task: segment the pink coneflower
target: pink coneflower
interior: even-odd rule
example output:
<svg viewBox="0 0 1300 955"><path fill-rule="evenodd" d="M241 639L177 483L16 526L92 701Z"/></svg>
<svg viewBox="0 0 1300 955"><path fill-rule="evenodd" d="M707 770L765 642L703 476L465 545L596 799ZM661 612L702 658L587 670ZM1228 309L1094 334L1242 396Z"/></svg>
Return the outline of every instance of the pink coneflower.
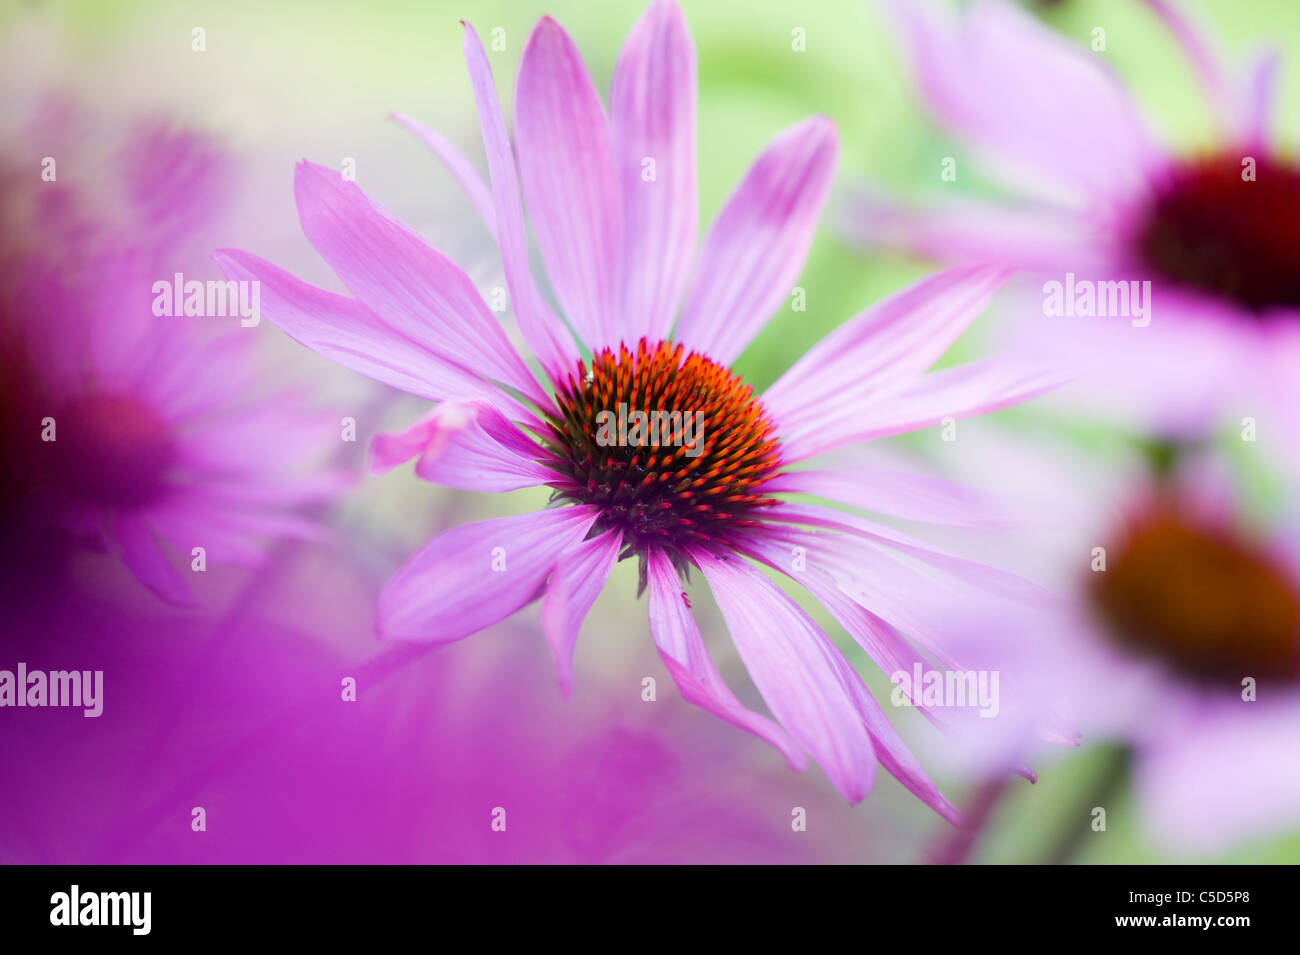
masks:
<svg viewBox="0 0 1300 955"><path fill-rule="evenodd" d="M1270 133L1279 70L1276 55L1262 54L1243 76L1228 70L1192 22L1165 0L1147 0L1191 62L1215 123L1211 143L1193 151L1163 145L1151 131L1138 103L1110 71L1106 53L1062 37L1007 2L981 0L958 13L953 5L904 0L884 4L906 45L923 99L940 123L970 148L954 157L959 184L976 170L1002 191L999 199L956 198L947 184L944 202L909 206L876 193L861 192L847 208L846 229L861 241L906 248L938 261L999 261L1039 276L1090 296L1099 282L1125 282L1127 287L1105 286L1104 298L1149 286L1142 316L1047 317L1045 294L1033 292L1025 301L1036 314L1024 330L1035 344L1071 362L1098 408L1105 405L1131 421L1131 408L1143 409L1139 426L1172 438L1200 437L1206 429L1249 415L1279 455L1297 464L1293 443L1280 440L1294 422L1293 368L1300 351L1300 168Z"/></svg>
<svg viewBox="0 0 1300 955"><path fill-rule="evenodd" d="M554 19L541 19L524 49L518 81L513 151L483 46L467 24L464 45L482 126L491 186L443 138L413 123L461 182L497 239L519 328L546 376L541 386L461 269L369 201L358 187L328 168L304 162L296 168L296 195L303 230L352 295L316 289L249 253L223 249L216 256L229 278L260 280L266 316L300 342L367 375L440 403L408 432L375 441L374 462L380 470L417 456L417 475L451 487L496 492L536 486L554 489L552 506L534 513L461 526L436 538L398 570L379 600L378 632L400 640L448 641L466 637L541 598L541 622L566 688L579 626L618 559L639 558L655 644L685 698L774 744L798 770L809 752L847 800L859 801L871 786L877 759L917 795L950 819L954 816L831 639L757 565L767 565L805 585L873 658L890 669L919 655L895 628L926 642L924 599L972 584L1015 589L1018 582L865 518L787 497L814 494L872 511L964 521L980 518L950 487L913 485L895 473L789 469L833 449L1003 407L1046 388L1043 378L992 361L923 374L994 295L1004 273L984 266L955 269L909 288L846 323L799 361L760 399L729 367L788 294L801 270L833 172L838 137L831 121L813 117L779 134L745 175L696 254L695 71L692 40L677 5L659 1L636 24L615 66L608 118L576 47ZM726 687L710 659L681 581L690 567L700 571L712 590L743 661L776 721L749 711ZM703 443L636 441L603 430L620 411L699 418ZM552 311L529 274L522 200L527 202L541 255L568 325Z"/></svg>
<svg viewBox="0 0 1300 955"><path fill-rule="evenodd" d="M305 534L311 526L285 510L319 495L335 482L293 471L327 445L326 434L295 399L284 396L258 400L250 330L238 327L240 318L159 317L154 310L154 283L170 282L185 260L171 255L219 201L228 162L205 138L150 122L132 129L126 151L107 166L120 177L119 190L102 197L76 172L90 167L80 129L57 136L41 126L27 137L55 154L54 179L42 179L39 168L6 171L2 185L0 321L0 535L13 594L58 578L68 555L81 544L114 555L143 583L168 600L191 603L190 571L258 560L261 542L280 534ZM200 326L223 322L234 327L223 335Z"/></svg>
<svg viewBox="0 0 1300 955"><path fill-rule="evenodd" d="M1283 515L1252 500L1245 485L1212 452L1174 451L1154 473L1146 456L1113 457L1101 450L988 438L981 447L996 450L1001 466L987 476L1016 497L1035 532L1007 538L1004 557L1067 599L1063 611L1036 620L1031 639L1019 639L1006 623L972 614L958 624L959 637L948 645L963 658L998 662L1045 691L1037 702L1039 717L1055 718L1065 709L1083 744L1118 743L1129 773L1137 795L1142 834L1162 847L1199 852L1218 852L1300 822L1300 764L1295 755L1300 726L1300 536ZM1092 805L1115 806L1107 794ZM1011 728L1000 720L991 735ZM988 464L972 460L965 473Z"/></svg>

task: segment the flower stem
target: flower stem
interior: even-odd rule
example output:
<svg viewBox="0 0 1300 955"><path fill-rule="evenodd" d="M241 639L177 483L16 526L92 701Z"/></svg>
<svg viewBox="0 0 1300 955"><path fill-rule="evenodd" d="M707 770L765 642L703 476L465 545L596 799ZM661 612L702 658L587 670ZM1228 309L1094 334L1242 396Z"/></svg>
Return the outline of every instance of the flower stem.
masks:
<svg viewBox="0 0 1300 955"><path fill-rule="evenodd" d="M967 863L973 851L1012 780L1012 776L1008 774L987 779L976 788L970 801L962 812L963 823L959 826L946 828L941 838L926 852L924 862L935 865L958 865Z"/></svg>
<svg viewBox="0 0 1300 955"><path fill-rule="evenodd" d="M1056 841L1043 861L1047 864L1066 864L1072 862L1079 853L1084 839L1091 831L1092 813L1095 807L1106 807L1108 803L1112 803L1128 782L1132 760L1132 751L1128 746L1118 745L1109 748L1094 779L1094 783L1083 799L1076 803Z"/></svg>

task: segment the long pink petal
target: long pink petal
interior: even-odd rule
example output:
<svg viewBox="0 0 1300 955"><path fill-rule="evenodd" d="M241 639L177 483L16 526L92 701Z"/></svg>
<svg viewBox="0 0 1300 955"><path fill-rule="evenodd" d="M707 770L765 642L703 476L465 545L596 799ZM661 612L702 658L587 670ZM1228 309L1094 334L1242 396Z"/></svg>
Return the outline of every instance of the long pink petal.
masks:
<svg viewBox="0 0 1300 955"><path fill-rule="evenodd" d="M553 288L565 312L584 341L593 349L616 344L615 318L618 300L622 215L621 200L608 123L598 95L575 44L553 18L542 17L524 47L517 85L515 105L515 130L520 178L528 211Z"/></svg>
<svg viewBox="0 0 1300 955"><path fill-rule="evenodd" d="M830 575L804 561L795 564L777 539L757 536L751 541L756 557L805 586L887 675L900 671L910 673L917 662L927 669L932 666L891 627L851 600L836 587ZM959 816L926 774L864 685L859 675L840 654L834 654L831 658L842 683L853 702L871 739L876 759L910 791L950 822L959 823ZM926 716L933 718L933 714L918 706Z"/></svg>
<svg viewBox="0 0 1300 955"><path fill-rule="evenodd" d="M802 493L830 499L862 509L906 520L961 527L980 528L1005 526L1010 520L1006 507L975 490L927 474L913 473L866 463L855 463L853 467L833 470L805 470L785 472L765 484L764 493Z"/></svg>
<svg viewBox="0 0 1300 955"><path fill-rule="evenodd" d="M812 117L780 133L754 163L715 220L703 244L674 338L726 365L734 360L792 291L794 282L802 271L833 176L839 142L834 123L823 117Z"/></svg>
<svg viewBox="0 0 1300 955"><path fill-rule="evenodd" d="M771 520L798 523L835 530L839 534L831 539L842 545L851 545L850 537L858 537L894 549L988 592L1027 604L1051 605L1057 599L1036 584L1018 575L989 564L957 554L895 528L836 510L816 505L787 504L771 510Z"/></svg>
<svg viewBox="0 0 1300 955"><path fill-rule="evenodd" d="M1010 274L998 267L973 265L951 268L910 285L842 324L799 359L763 396L764 405L786 429L794 430L810 421L824 421L828 404L842 407L859 398L879 393L926 372L985 308Z"/></svg>
<svg viewBox="0 0 1300 955"><path fill-rule="evenodd" d="M876 758L884 768L906 788L946 820L954 825L961 825L961 815L942 794L903 741L876 701L864 685L859 676L841 656L836 662L841 678L855 705L870 738Z"/></svg>
<svg viewBox="0 0 1300 955"><path fill-rule="evenodd" d="M465 29L463 47L472 83L488 163L496 213L496 232L514 311L524 338L553 381L564 380L576 370L578 351L568 330L540 295L529 268L527 241L515 161L490 66L478 35L469 22L463 21Z"/></svg>
<svg viewBox="0 0 1300 955"><path fill-rule="evenodd" d="M1209 30L1178 4L1165 0L1145 0L1146 5L1159 17L1178 43L1192 68L1222 131L1229 134L1235 130L1237 120L1236 99L1232 93L1232 85L1223 66L1223 53L1214 47L1209 37Z"/></svg>
<svg viewBox="0 0 1300 955"><path fill-rule="evenodd" d="M781 751L792 769L802 771L807 764L805 755L787 731L769 719L746 709L726 685L712 661L682 590L677 573L670 560L659 551L653 551L646 556L650 629L661 657L679 689L683 698L735 726L755 734Z"/></svg>
<svg viewBox="0 0 1300 955"><path fill-rule="evenodd" d="M834 577L819 561L823 552L808 546L818 539L816 535L796 528L771 530L746 540L746 552L805 587L824 606L878 667L888 675L900 670L910 672L914 663L921 662L928 668L932 664L912 646L899 630L854 600L841 590Z"/></svg>
<svg viewBox="0 0 1300 955"><path fill-rule="evenodd" d="M745 559L734 555L724 560L700 550L691 555L708 581L748 671L765 702L783 726L817 760L839 792L851 802L860 801L870 789L875 771L872 744L841 681L836 660L840 652L805 613Z"/></svg>
<svg viewBox="0 0 1300 955"><path fill-rule="evenodd" d="M820 419L804 419L804 423L789 426L777 415L782 435L782 458L789 464L853 443L935 427L947 420L988 413L1018 404L1062 385L1064 376L1049 369L1026 367L1021 363L987 359L923 375L907 386L877 401L855 400L836 407Z"/></svg>
<svg viewBox="0 0 1300 955"><path fill-rule="evenodd" d="M1279 52L1274 49L1266 49L1258 55L1249 72L1242 104L1240 128L1245 144L1253 148L1267 148L1270 142L1270 128L1278 96L1282 61Z"/></svg>
<svg viewBox="0 0 1300 955"><path fill-rule="evenodd" d="M570 695L573 683L573 652L582 622L605 584L616 561L622 542L621 531L612 529L599 536L583 541L561 555L556 564L543 599L540 617L544 635L553 655L561 692L566 698Z"/></svg>
<svg viewBox="0 0 1300 955"><path fill-rule="evenodd" d="M626 342L635 342L644 336L653 341L668 338L679 306L695 250L698 225L696 154L696 56L693 42L680 7L671 0L657 0L637 22L626 41L616 63L611 88L610 115L614 154L621 182L624 216L623 241L623 297L618 329Z"/></svg>
<svg viewBox="0 0 1300 955"><path fill-rule="evenodd" d="M873 660L891 673L898 669L907 670L917 655L900 636L904 633L944 665L957 662L943 649L944 623L954 618L952 588L907 564L883 548L864 541L792 527L787 530L772 529L766 546L753 545L756 555L806 586L845 626ZM831 584L856 604L880 620L885 626L877 627L851 613L830 592ZM793 562L777 549L778 544L799 548L802 563L813 570L795 571Z"/></svg>
<svg viewBox="0 0 1300 955"><path fill-rule="evenodd" d="M958 14L954 5L926 0L889 0L884 5L906 44L922 95L939 120L975 145L991 162L987 167L1012 189L1080 202L1142 188L1146 173L1161 154L1152 141L1133 100L1099 56L1052 31L1012 4L995 0L975 4Z"/></svg>
<svg viewBox="0 0 1300 955"><path fill-rule="evenodd" d="M260 302L263 316L298 342L348 368L410 393L436 401L483 397L496 402L517 420L534 420L534 416L516 400L491 383L400 333L356 300L311 286L261 258L239 250L221 249L213 255L228 280L260 282Z"/></svg>
<svg viewBox="0 0 1300 955"><path fill-rule="evenodd" d="M303 232L347 287L362 302L412 340L464 367L479 369L483 375L516 389L543 407L550 402L509 341L502 328L465 272L426 242L369 201L357 185L327 167L301 161L296 169L295 190Z"/></svg>
<svg viewBox="0 0 1300 955"><path fill-rule="evenodd" d="M495 237L497 220L495 206L490 188L473 165L446 137L410 116L396 111L389 115L395 121L410 131L424 142L452 175L470 200L491 233Z"/></svg>
<svg viewBox="0 0 1300 955"><path fill-rule="evenodd" d="M463 638L503 619L537 598L558 557L583 538L598 514L581 506L545 510L524 515L468 524L443 533L410 558L386 584L380 596L376 629L381 638L430 642L448 642Z"/></svg>
<svg viewBox="0 0 1300 955"><path fill-rule="evenodd" d="M1113 232L1101 229L1089 215L1069 206L982 198L933 191L916 200L905 198L874 184L850 187L837 204L835 219L847 239L870 253L882 249L907 252L932 261L952 263L992 262L1023 271L1057 273L1073 270L1078 273L1097 272L1114 265Z"/></svg>
<svg viewBox="0 0 1300 955"><path fill-rule="evenodd" d="M488 402L446 402L404 432L376 436L371 451L372 472L382 473L418 454L416 470L418 476L433 483L458 489L498 493L546 484L556 478L556 473L539 463L540 447Z"/></svg>

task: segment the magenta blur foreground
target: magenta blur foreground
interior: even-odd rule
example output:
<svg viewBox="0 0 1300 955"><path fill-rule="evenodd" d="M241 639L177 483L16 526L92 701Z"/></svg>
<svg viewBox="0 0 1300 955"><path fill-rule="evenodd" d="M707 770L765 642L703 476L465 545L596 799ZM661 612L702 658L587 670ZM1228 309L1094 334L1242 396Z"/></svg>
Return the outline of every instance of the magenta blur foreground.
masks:
<svg viewBox="0 0 1300 955"><path fill-rule="evenodd" d="M521 55L513 150L488 62L476 32L466 24L464 45L482 128L491 185L445 139L409 120L454 174L497 239L519 328L547 383L541 386L463 270L368 200L358 187L333 170L303 161L296 170L295 189L302 229L352 295L323 291L246 252L222 249L216 257L230 279L260 281L266 318L309 347L371 377L439 403L435 411L406 432L375 441L374 464L382 470L414 457L418 476L446 486L492 493L544 486L554 491L551 508L464 526L437 537L400 569L379 598L378 633L401 641L450 642L494 624L540 597L543 628L565 688L579 627L617 559L636 557L649 595L650 632L683 697L776 746L796 770L812 755L845 799L858 802L872 786L877 761L942 816L956 818L829 636L750 559L802 583L885 672L909 668L927 647L926 609L895 595L982 588L1018 595L1029 593L1020 580L941 550L885 525L832 508L790 502L785 494L812 494L888 515L967 524L983 516L958 489L929 485L924 508L906 475L792 468L834 449L1012 405L1051 386L1043 376L996 360L924 374L985 306L1006 276L1000 269L968 266L929 278L851 319L801 359L760 398L728 368L788 295L803 266L833 174L838 138L831 122L815 116L779 134L745 175L693 257L696 239L694 46L677 5L659 1L635 25L615 65L608 119L577 49L555 20L540 20ZM775 721L747 710L724 684L705 647L681 579L691 568L703 573L742 659ZM682 446L604 442L597 421L623 403L648 415L703 414L703 452L691 457ZM524 201L552 287L568 322L551 311L528 268Z"/></svg>
<svg viewBox="0 0 1300 955"><path fill-rule="evenodd" d="M376 586L339 559L323 564L306 546L280 553L263 593L243 595L238 611L213 621L180 623L174 614L150 620L72 594L55 607L10 616L2 671L23 660L46 671L84 665L103 672L103 713L87 719L80 709L50 706L0 710L0 743L8 768L0 777L0 864L719 863L845 861L888 858L888 833L876 833L827 786L811 787L785 773L740 777L757 747L736 747L725 727L687 727L689 712L645 705L636 693L591 693L579 702L528 692L549 663L541 646L519 651L526 635L504 626L473 647L430 648L396 645L373 657L373 643L333 648L365 612L331 592L374 594ZM337 633L277 623L284 603L300 608L311 600L327 602ZM292 567L312 554L313 581L296 588ZM792 806L813 820L806 832L791 830ZM332 586L321 598L322 575Z"/></svg>

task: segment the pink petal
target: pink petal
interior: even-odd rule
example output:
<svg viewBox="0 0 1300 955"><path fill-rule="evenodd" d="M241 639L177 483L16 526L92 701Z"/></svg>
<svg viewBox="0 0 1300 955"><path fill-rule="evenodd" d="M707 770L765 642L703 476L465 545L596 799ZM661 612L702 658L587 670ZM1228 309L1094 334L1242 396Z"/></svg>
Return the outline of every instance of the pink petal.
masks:
<svg viewBox="0 0 1300 955"><path fill-rule="evenodd" d="M900 250L934 261L958 263L993 262L1021 270L1050 273L1099 272L1114 266L1113 232L1098 228L1096 223L1074 208L1041 203L1008 202L957 195L931 195L920 201L908 201L891 192L873 186L855 188L842 198L836 219L846 238L867 250Z"/></svg>
<svg viewBox="0 0 1300 955"><path fill-rule="evenodd" d="M777 540L755 535L751 542L757 556L770 566L805 585L887 675L901 670L910 673L914 663L920 662L927 669L931 667L896 631L850 600L836 588L829 575L805 564L797 570L787 551ZM910 791L950 822L959 823L960 817L929 778L864 685L860 677L842 656L837 653L831 657L842 684L852 700L869 735L878 761Z"/></svg>
<svg viewBox="0 0 1300 955"><path fill-rule="evenodd" d="M1231 83L1222 67L1223 53L1214 48L1208 38L1210 31L1208 25L1200 24L1186 11L1169 0L1145 0L1146 4L1163 22L1180 46L1201 85L1203 92L1223 131L1230 132L1235 128L1237 119L1236 101L1231 92Z"/></svg>
<svg viewBox="0 0 1300 955"><path fill-rule="evenodd" d="M954 825L960 825L962 821L960 814L941 793L903 741L876 701L867 690L858 675L841 656L837 661L843 683L849 691L870 738L877 761L907 789L946 820Z"/></svg>
<svg viewBox="0 0 1300 955"><path fill-rule="evenodd" d="M769 511L772 520L800 523L836 530L838 534L830 539L842 545L851 544L847 537L860 537L904 553L946 573L963 580L990 594L997 594L1017 602L1047 605L1054 603L1056 598L1033 582L997 567L953 553L894 528L859 517L816 505L784 504Z"/></svg>
<svg viewBox="0 0 1300 955"><path fill-rule="evenodd" d="M1177 852L1224 853L1245 842L1267 840L1300 824L1300 762L1295 757L1296 727L1300 722L1300 696L1293 691L1278 694L1277 700L1244 704L1229 697L1222 705L1208 706L1175 722L1170 731L1142 748L1135 785L1144 828L1158 845Z"/></svg>
<svg viewBox="0 0 1300 955"><path fill-rule="evenodd" d="M886 9L902 33L922 94L939 119L997 162L993 171L1011 188L1021 191L1040 189L1055 197L1081 201L1140 189L1158 154L1130 96L1099 56L1043 26L1028 13L1005 2L983 2L965 9L960 17L951 5L924 0L887 0Z"/></svg>
<svg viewBox="0 0 1300 955"><path fill-rule="evenodd" d="M1242 118L1240 124L1245 143L1251 148L1267 148L1270 140L1270 129L1277 100L1280 80L1281 58L1277 50L1270 49L1264 51L1258 56L1249 73L1246 93L1241 110Z"/></svg>
<svg viewBox="0 0 1300 955"><path fill-rule="evenodd" d="M726 685L710 658L671 561L659 551L652 551L646 556L650 629L662 660L672 676L683 698L735 726L753 733L771 744L783 753L792 769L802 771L807 765L805 756L788 732L772 721L745 708Z"/></svg>
<svg viewBox="0 0 1300 955"><path fill-rule="evenodd" d="M378 433L372 440L368 455L369 470L373 474L384 474L420 454L431 442L439 429L438 407L403 431Z"/></svg>
<svg viewBox="0 0 1300 955"><path fill-rule="evenodd" d="M132 575L162 599L179 606L196 606L196 600L190 587L173 564L146 518L135 514L116 514L113 521L112 538L117 544L120 558Z"/></svg>
<svg viewBox="0 0 1300 955"><path fill-rule="evenodd" d="M460 639L504 619L539 596L543 583L562 553L583 539L598 514L586 507L566 507L463 525L438 536L410 558L386 584L379 599L377 631L381 638L430 642L448 642Z"/></svg>
<svg viewBox="0 0 1300 955"><path fill-rule="evenodd" d="M172 244L185 241L212 221L216 212L230 200L235 177L233 157L219 142L203 134L173 128L166 119L150 118L133 122L123 139L122 174L123 195L131 202L130 212L137 218L135 241L150 244L157 254L165 255L173 251Z"/></svg>
<svg viewBox="0 0 1300 955"><path fill-rule="evenodd" d="M622 533L614 528L599 536L581 542L561 556L556 564L542 602L541 621L545 637L553 655L562 695L569 697L573 682L573 652L582 622L605 584L616 561L622 542Z"/></svg>
<svg viewBox="0 0 1300 955"><path fill-rule="evenodd" d="M495 232L501 250L503 266L520 330L529 346L553 381L564 380L575 371L579 355L568 330L539 294L529 268L526 234L515 163L490 66L478 35L468 22L462 21L466 30L463 46L474 92L487 157L497 219Z"/></svg>
<svg viewBox="0 0 1300 955"><path fill-rule="evenodd" d="M699 550L691 555L708 580L740 655L765 702L783 726L817 760L839 792L851 802L859 802L870 789L875 771L872 744L840 679L837 659L841 654L804 611L746 561L734 555L724 560Z"/></svg>
<svg viewBox="0 0 1300 955"><path fill-rule="evenodd" d="M780 133L754 163L716 219L705 240L674 338L724 364L731 364L791 292L795 281L802 271L833 176L838 143L835 125L825 117L812 117Z"/></svg>
<svg viewBox="0 0 1300 955"><path fill-rule="evenodd" d="M907 472L865 463L856 463L852 468L836 470L802 470L782 473L765 485L765 493L802 493L830 499L854 507L906 520L961 527L980 528L1003 526L1010 520L1005 507L973 489L925 474Z"/></svg>
<svg viewBox="0 0 1300 955"><path fill-rule="evenodd" d="M356 185L327 167L301 161L296 169L295 190L303 232L348 288L362 302L413 341L463 367L471 368L524 394L542 407L550 402L508 340L502 328L467 275L425 241L370 202Z"/></svg>
<svg viewBox="0 0 1300 955"><path fill-rule="evenodd" d="M452 175L470 200L486 226L495 238L497 217L491 190L471 163L452 143L436 131L404 113L392 112L390 117L413 133L429 147Z"/></svg>
<svg viewBox="0 0 1300 955"><path fill-rule="evenodd" d="M416 470L418 476L433 483L465 490L499 493L545 484L556 478L556 473L537 462L544 455L539 446L488 402L446 402L404 432L377 436L371 448L371 471L380 474L419 454Z"/></svg>
<svg viewBox="0 0 1300 955"><path fill-rule="evenodd" d="M932 664L918 652L897 629L849 597L837 584L834 577L818 563L820 552L807 546L818 537L800 529L772 529L761 535L754 535L746 544L746 551L772 568L778 570L808 589L884 673L891 674L900 670L910 672L914 663L921 662L928 668ZM795 561L796 547L802 551L801 560Z"/></svg>
<svg viewBox="0 0 1300 955"><path fill-rule="evenodd" d="M564 30L550 17L542 17L524 47L516 91L515 126L520 178L530 217L553 288L565 312L584 341L593 349L618 344L614 318L618 307L621 202L608 124L599 98L578 51Z"/></svg>
<svg viewBox="0 0 1300 955"><path fill-rule="evenodd" d="M644 336L653 341L666 339L671 331L693 257L698 226L696 163L696 60L693 42L679 6L670 0L657 0L640 18L627 39L616 63L611 90L610 115L614 153L621 179L624 217L623 242L624 296L619 322L623 340L633 343ZM654 160L654 179L645 180L645 159Z"/></svg>
<svg viewBox="0 0 1300 955"><path fill-rule="evenodd" d="M280 511L273 515L263 507L254 507L243 501L236 500L223 488L214 489L207 484L190 488L149 510L148 523L179 553L188 556L194 546L204 546L209 562L256 566L265 560L264 538L287 531L285 535L308 540L311 531L319 532L320 528Z"/></svg>
<svg viewBox="0 0 1300 955"><path fill-rule="evenodd" d="M213 256L229 280L260 282L260 302L264 317L300 343L322 355L378 381L431 400L487 398L495 401L518 420L535 420L535 416L505 392L471 372L405 336L355 300L314 287L258 257L238 250L220 249Z"/></svg>
<svg viewBox="0 0 1300 955"><path fill-rule="evenodd" d="M931 373L876 402L860 400L837 406L837 410L797 426L787 426L778 416L778 425L782 430L782 458L787 464L854 443L938 426L947 418L955 419L993 412L1028 400L1061 385L1064 377L1052 371L1026 367L1021 363L988 359Z"/></svg>
<svg viewBox="0 0 1300 955"><path fill-rule="evenodd" d="M876 394L922 374L934 364L986 306L1009 275L1005 270L988 266L961 266L933 275L899 291L841 325L801 357L763 396L764 406L779 420L783 431L794 431L807 424L824 421L829 403L840 407Z"/></svg>
<svg viewBox="0 0 1300 955"><path fill-rule="evenodd" d="M955 617L953 594L936 579L921 572L880 547L863 541L796 528L770 531L771 540L801 549L803 561L813 571L796 572L789 553L783 554L773 543L752 545L756 555L806 586L840 621L874 661L889 672L908 669L917 658L916 652L891 627L903 632L946 666L957 662L944 650L944 625ZM830 583L853 602L883 622L878 627L852 613L830 592Z"/></svg>

